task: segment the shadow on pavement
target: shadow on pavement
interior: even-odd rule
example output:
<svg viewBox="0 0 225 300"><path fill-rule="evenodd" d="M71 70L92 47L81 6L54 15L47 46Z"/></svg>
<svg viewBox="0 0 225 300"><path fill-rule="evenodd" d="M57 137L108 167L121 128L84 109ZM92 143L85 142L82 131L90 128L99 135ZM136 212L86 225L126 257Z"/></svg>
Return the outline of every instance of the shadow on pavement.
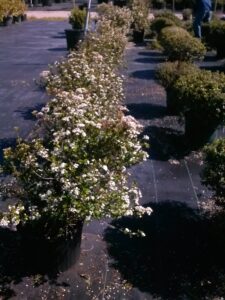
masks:
<svg viewBox="0 0 225 300"><path fill-rule="evenodd" d="M165 62L165 58L164 57L156 56L152 56L148 57L135 59L135 62L144 63L158 63Z"/></svg>
<svg viewBox="0 0 225 300"><path fill-rule="evenodd" d="M15 112L19 112L24 119L26 120L30 120L34 121L37 120L33 113L35 111L39 111L44 107L45 103L40 103L38 104L33 107L25 107L15 111Z"/></svg>
<svg viewBox="0 0 225 300"><path fill-rule="evenodd" d="M57 280L60 274L68 269L75 264L79 257L80 247L80 235L75 236L73 240L61 240L55 243L43 238L43 232L30 231L25 228L23 232L0 228L0 299L8 299L15 294L14 288L21 283L22 284L16 288L23 292L25 287L22 283L24 278L29 278L29 281L33 289L45 283L49 286L55 285L60 286L65 286L65 283L61 283ZM58 270L58 266L63 269Z"/></svg>
<svg viewBox="0 0 225 300"><path fill-rule="evenodd" d="M181 130L163 127L153 126L149 126L145 128L143 134L150 136L150 158L159 160L166 161L171 158L181 159L190 153L191 149L188 149L183 132Z"/></svg>
<svg viewBox="0 0 225 300"><path fill-rule="evenodd" d="M63 47L59 48L61 47L57 48L49 48L48 51L56 51L54 52L61 51L66 51L67 50L66 47L62 48Z"/></svg>
<svg viewBox="0 0 225 300"><path fill-rule="evenodd" d="M225 257L224 253L225 243L225 238L224 234L225 226L225 218L224 212L214 216L201 216L194 210L182 203L167 201L157 204L149 202L149 206L153 208L153 212L151 216L144 216L143 218L125 217L111 223L115 228L108 228L105 233L105 239L108 245L108 250L109 254L113 260L112 266L119 270L126 281L133 286L156 297L160 297L165 300L192 299L216 299L225 295ZM146 237L131 237L121 232L121 228L127 228L133 230L141 230L145 232Z"/></svg>
<svg viewBox="0 0 225 300"><path fill-rule="evenodd" d="M148 80L156 78L155 77L155 70L153 69L151 70L145 70L135 71L131 74L132 75L130 76L135 78Z"/></svg>
<svg viewBox="0 0 225 300"><path fill-rule="evenodd" d="M202 69L214 72L219 72L217 71L221 72L224 72L225 68L224 66L201 66L201 70Z"/></svg>
<svg viewBox="0 0 225 300"><path fill-rule="evenodd" d="M129 114L130 114L137 119L149 119L160 118L166 116L166 109L165 107L161 105L157 105L149 103L131 103L126 105L126 106L129 110Z"/></svg>
<svg viewBox="0 0 225 300"><path fill-rule="evenodd" d="M165 55L164 55L160 52L159 51L155 51L149 50L149 52L145 51L147 52L142 51L137 53L139 54L136 55L149 56L152 58L156 57L157 58L159 57L164 59L166 58Z"/></svg>
<svg viewBox="0 0 225 300"><path fill-rule="evenodd" d="M51 38L58 39L66 39L65 35L60 35L56 36L52 36Z"/></svg>

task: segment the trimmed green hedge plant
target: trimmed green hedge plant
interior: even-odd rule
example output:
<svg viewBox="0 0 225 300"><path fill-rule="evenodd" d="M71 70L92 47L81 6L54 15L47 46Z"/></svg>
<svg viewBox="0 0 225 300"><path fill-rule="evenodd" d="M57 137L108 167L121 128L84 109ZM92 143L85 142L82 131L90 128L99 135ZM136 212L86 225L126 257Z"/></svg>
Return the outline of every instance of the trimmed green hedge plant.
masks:
<svg viewBox="0 0 225 300"><path fill-rule="evenodd" d="M202 174L201 173L203 184L204 184L210 188L215 194L215 196L217 204L221 205L225 208L225 138L220 138L205 147L203 152L204 156L204 168Z"/></svg>
<svg viewBox="0 0 225 300"><path fill-rule="evenodd" d="M199 70L197 66L193 64L188 62L177 61L175 62L167 62L160 64L160 65L156 70L156 77L159 81L161 85L165 88L167 95L167 109L168 113L173 114L179 114L179 109L176 102L175 96L172 91L172 88L176 81L177 80L178 80L180 76L193 73Z"/></svg>
<svg viewBox="0 0 225 300"><path fill-rule="evenodd" d="M205 46L203 45L199 39L195 38L188 33L185 29L178 27L174 26L170 26L163 29L159 37L159 41L163 48L165 53L170 61L189 61L191 62L195 60L202 59L206 52Z"/></svg>
<svg viewBox="0 0 225 300"><path fill-rule="evenodd" d="M151 32L156 33L154 34L159 35L162 29L169 26L173 26L176 25L173 20L170 19L165 17L158 17L153 20L152 20L150 24L150 28Z"/></svg>
<svg viewBox="0 0 225 300"><path fill-rule="evenodd" d="M224 58L225 56L225 21L218 20L214 20L208 24L205 24L203 27L203 33L205 41L208 45L210 47L214 49L216 49L218 58Z"/></svg>
<svg viewBox="0 0 225 300"><path fill-rule="evenodd" d="M225 76L223 73L207 71L208 70L197 70L179 77L171 88L171 92L176 102L177 107L185 115L185 133L187 138L194 142L192 144L200 145L209 140L211 135L220 124L224 123L225 117Z"/></svg>
<svg viewBox="0 0 225 300"><path fill-rule="evenodd" d="M181 27L182 25L182 21L174 14L170 11L166 10L162 11L157 12L154 16L156 18L154 19L161 18L165 18L171 20L176 26Z"/></svg>

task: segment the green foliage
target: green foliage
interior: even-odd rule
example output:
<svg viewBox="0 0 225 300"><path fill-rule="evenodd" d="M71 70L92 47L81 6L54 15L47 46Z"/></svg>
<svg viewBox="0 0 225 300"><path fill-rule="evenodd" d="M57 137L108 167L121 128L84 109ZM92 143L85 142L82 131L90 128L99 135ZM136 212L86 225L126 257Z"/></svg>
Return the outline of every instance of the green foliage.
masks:
<svg viewBox="0 0 225 300"><path fill-rule="evenodd" d="M192 36L194 36L193 25L193 24L192 20L188 20L190 21L184 21L183 24L183 28L187 30ZM206 24L205 22L204 24Z"/></svg>
<svg viewBox="0 0 225 300"><path fill-rule="evenodd" d="M167 55L169 60L174 61L178 60L181 61L189 61L191 62L197 59L202 59L206 52L205 46L198 39L191 36L185 29L178 27L174 26L170 26L163 29L159 37L159 41L164 49L165 54Z"/></svg>
<svg viewBox="0 0 225 300"><path fill-rule="evenodd" d="M203 32L205 41L209 47L210 46L212 48L217 50L217 55L220 59L221 58L225 57L225 22L220 20L214 20L208 24L204 24L203 28Z"/></svg>
<svg viewBox="0 0 225 300"><path fill-rule="evenodd" d="M170 11L164 10L159 12L158 12L153 16L156 18L165 18L170 20L173 21L174 24L179 27L182 27L182 21L173 13Z"/></svg>
<svg viewBox="0 0 225 300"><path fill-rule="evenodd" d="M151 21L150 26L150 30L158 35L159 35L162 29L169 26L173 26L175 25L174 21L165 17L159 17L155 18L155 19Z"/></svg>
<svg viewBox="0 0 225 300"><path fill-rule="evenodd" d="M179 108L177 105L176 98L176 94L173 93L173 86L178 79L183 75L190 74L198 71L199 70L197 66L193 64L186 62L177 61L175 62L166 62L160 65L156 71L156 77L166 90L167 98L167 109L168 113L170 113L175 114L175 115L180 113Z"/></svg>
<svg viewBox="0 0 225 300"><path fill-rule="evenodd" d="M212 144L208 145L205 147L203 152L204 156L204 168L202 174L202 180L205 185L211 188L215 194L216 199L218 204L222 205L224 208L225 204L225 138L220 138L222 139L215 140Z"/></svg>
<svg viewBox="0 0 225 300"><path fill-rule="evenodd" d="M132 13L133 22L132 24L132 28L136 31L140 31L144 30L148 27L149 21L148 23L149 5L149 1L147 0L131 0L129 5Z"/></svg>
<svg viewBox="0 0 225 300"><path fill-rule="evenodd" d="M160 44L157 39L153 39L147 46L147 49L156 50L163 51L163 49L161 45Z"/></svg>
<svg viewBox="0 0 225 300"><path fill-rule="evenodd" d="M78 7L74 7L76 8L73 8L69 17L69 23L72 25L73 29L84 29L85 22L87 13L85 9L79 9Z"/></svg>
<svg viewBox="0 0 225 300"><path fill-rule="evenodd" d="M165 87L167 89L172 87L172 86L179 77L183 75L190 74L199 70L199 69L196 65L186 62L181 62L178 61L174 62L167 62L160 64L160 65L156 70L156 77L159 81L161 85Z"/></svg>
<svg viewBox="0 0 225 300"><path fill-rule="evenodd" d="M184 113L191 112L191 113L199 116L199 121L202 118L208 122L217 124L225 121L225 76L223 73L207 71L208 70L193 70L192 72L185 75L180 76L175 82L172 87L172 92L180 111Z"/></svg>
<svg viewBox="0 0 225 300"><path fill-rule="evenodd" d="M1 196L17 199L17 204L8 207L8 211L0 214L0 226L25 226L30 223L41 224L42 235L53 240L59 237L68 238L73 234L73 225L80 221L107 217L111 218L135 214L139 216L151 213L151 209L140 206L139 201L141 194L136 185L128 180L127 168L147 158L147 153L142 150L142 143L139 137L142 127L133 117L124 114L125 108L121 105L124 98L122 84L122 79L118 74L117 67L126 44L125 30L111 25L111 20L103 18L99 21L96 32L90 33L86 40L78 50L70 53L67 58L55 63L51 69L42 73L47 90L52 97L40 112L35 112L38 121L31 134L32 138L25 140L19 139L15 148L8 148L4 150L4 162L3 171L5 175L11 175L6 183L1 183ZM52 224L57 225L52 228Z"/></svg>
<svg viewBox="0 0 225 300"><path fill-rule="evenodd" d="M22 0L0 0L0 21L2 21L4 17L11 16L16 16L23 15L26 9L26 6L24 1Z"/></svg>
<svg viewBox="0 0 225 300"><path fill-rule="evenodd" d="M130 9L123 7L125 8L123 8L110 4L103 3L97 6L98 18L100 20L109 20L110 22L112 27L117 28L123 29L126 34L129 30L132 22L133 21L132 17L132 13Z"/></svg>

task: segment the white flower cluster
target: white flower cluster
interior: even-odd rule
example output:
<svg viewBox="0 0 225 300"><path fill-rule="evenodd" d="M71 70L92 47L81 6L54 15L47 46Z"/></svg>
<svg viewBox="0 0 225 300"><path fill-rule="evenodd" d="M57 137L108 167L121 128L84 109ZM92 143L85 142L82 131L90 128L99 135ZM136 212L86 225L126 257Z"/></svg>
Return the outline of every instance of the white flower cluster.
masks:
<svg viewBox="0 0 225 300"><path fill-rule="evenodd" d="M133 20L132 17L131 10L127 8L121 8L117 6L115 6L111 3L107 4L103 3L97 6L98 18L100 20L107 20L111 22L111 27L118 28L123 31L124 34L128 34L131 24Z"/></svg>
<svg viewBox="0 0 225 300"><path fill-rule="evenodd" d="M149 2L146 0L132 0L131 3L131 9L133 20L133 26L135 30L140 31L146 29L148 26L148 22L149 6Z"/></svg>
<svg viewBox="0 0 225 300"><path fill-rule="evenodd" d="M48 78L50 74L50 71L49 70L45 70L41 72L39 76L39 81L37 82L39 86L43 87L47 87L46 86L48 83Z"/></svg>
<svg viewBox="0 0 225 300"><path fill-rule="evenodd" d="M122 78L118 76L115 67L115 63L122 54L122 47L110 47L104 52L102 46L111 43L121 35L125 41L124 33L120 30L118 36L114 36L116 28L110 26L110 21L101 20L98 32L89 37L82 47L77 51L70 54L67 59L60 62L56 62L47 75L47 90L53 97L41 111L36 114L38 120L37 125L32 135L32 140L18 143L15 150L9 149L5 150L6 170L13 175L20 187L20 197L21 203L10 210L8 214L3 214L1 224L7 227L7 220L18 224L18 220L25 221L43 218L64 220L65 228L61 229L67 232L74 220L89 220L93 218L112 217L137 214L141 215L145 213L150 214L152 210L139 206L139 200L141 196L139 189L128 184L126 168L145 159L148 155L142 149L141 143L138 137L143 127L132 117L123 115L124 109L121 104L124 98L122 86ZM100 42L96 44L89 44L93 37ZM108 25L103 31L103 23ZM111 57L118 58L111 61Z"/></svg>

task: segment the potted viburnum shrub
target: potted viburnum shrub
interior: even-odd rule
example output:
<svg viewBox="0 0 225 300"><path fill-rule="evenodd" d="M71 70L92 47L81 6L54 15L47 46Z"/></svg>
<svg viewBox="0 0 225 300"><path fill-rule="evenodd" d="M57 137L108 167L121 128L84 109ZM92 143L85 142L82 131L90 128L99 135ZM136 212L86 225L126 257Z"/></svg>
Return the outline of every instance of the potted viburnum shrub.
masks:
<svg viewBox="0 0 225 300"><path fill-rule="evenodd" d="M145 0L133 0L130 2L130 6L132 14L133 22L131 28L132 26L133 32L133 38L134 42L138 43L143 42L145 30L148 26L149 2Z"/></svg>
<svg viewBox="0 0 225 300"><path fill-rule="evenodd" d="M17 199L17 203L9 207L8 211L1 214L1 225L16 228L34 246L33 253L36 262L39 255L46 263L62 270L70 264L70 260L61 262L62 257L68 258L68 255L61 255L62 251L66 245L69 249L75 244L79 246L83 222L93 219L99 219L105 217L113 218L125 215L152 213L150 208L144 208L139 205L140 191L134 184L128 184L126 168L146 158L147 154L142 150L142 146L138 138L141 128L140 124L131 116L125 116L120 105L123 98L121 79L112 71L112 67L105 63L102 56L95 52L91 54L79 52L70 54L68 65L64 61L59 68L55 70L56 74L50 74L47 80L48 91L55 96L40 112L36 114L39 123L28 141L19 140L15 149L9 148L5 150L5 162L3 168L5 174L11 175L11 182L1 185L6 197Z"/></svg>
<svg viewBox="0 0 225 300"><path fill-rule="evenodd" d="M120 30L125 34L128 34L132 20L132 15L131 10L127 8L123 8L116 6L112 5L112 3L108 4L104 3L100 5L98 5L97 9L98 17L98 21L104 22L105 21L110 21L110 25L112 28L116 28Z"/></svg>
<svg viewBox="0 0 225 300"><path fill-rule="evenodd" d="M7 195L18 199L17 204L10 206L8 211L1 214L1 223L11 227L16 227L35 247L38 253L48 253L44 261L48 261L48 265L64 268L66 263L60 266L59 255L55 256L65 242L70 246L81 233L82 225L85 220L98 219L105 217L115 218L124 215L141 214L145 212L150 213L151 209L143 209L138 203L140 196L140 192L136 186L128 185L127 180L126 168L146 158L146 153L141 150L141 145L137 138L141 128L134 118L124 115L120 109L114 110L114 117L107 115L103 118L103 112L94 110L91 97L86 89L79 88L75 93L63 92L55 97L37 116L39 120L38 132L45 133L40 137L34 135L31 141L19 141L15 149L8 148L4 152L5 157L4 172L12 176L12 182L3 186ZM58 259L52 261L54 257Z"/></svg>

